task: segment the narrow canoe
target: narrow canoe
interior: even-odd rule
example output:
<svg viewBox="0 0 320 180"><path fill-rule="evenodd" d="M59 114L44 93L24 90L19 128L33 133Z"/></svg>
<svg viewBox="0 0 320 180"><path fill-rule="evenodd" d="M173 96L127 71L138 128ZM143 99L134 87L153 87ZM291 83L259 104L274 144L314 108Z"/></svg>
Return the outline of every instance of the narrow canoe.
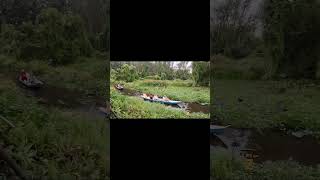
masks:
<svg viewBox="0 0 320 180"><path fill-rule="evenodd" d="M150 99L143 97L143 98L145 101L156 102L164 104L175 105L179 104L180 103L182 102L180 101L176 101L168 100L170 101L158 100L160 99L156 100Z"/></svg>
<svg viewBox="0 0 320 180"><path fill-rule="evenodd" d="M222 126L214 125L210 125L210 133L213 134L217 135L222 134L223 134L225 129L229 127L230 126Z"/></svg>
<svg viewBox="0 0 320 180"><path fill-rule="evenodd" d="M26 86L26 87L33 88L40 88L43 84L44 83L39 80L34 78L32 82L28 81L24 81L20 79L22 78L18 78L19 82Z"/></svg>
<svg viewBox="0 0 320 180"><path fill-rule="evenodd" d="M121 86L117 86L116 84L115 88L119 90L123 90L123 87Z"/></svg>

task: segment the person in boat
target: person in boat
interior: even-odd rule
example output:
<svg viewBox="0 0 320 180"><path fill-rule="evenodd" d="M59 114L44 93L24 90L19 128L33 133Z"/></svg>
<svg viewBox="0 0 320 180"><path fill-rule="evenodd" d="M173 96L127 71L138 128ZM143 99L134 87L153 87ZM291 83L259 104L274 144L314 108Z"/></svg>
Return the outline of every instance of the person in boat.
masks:
<svg viewBox="0 0 320 180"><path fill-rule="evenodd" d="M117 84L116 87L118 89L124 89L122 88L124 87L119 84Z"/></svg>
<svg viewBox="0 0 320 180"><path fill-rule="evenodd" d="M153 98L155 100L159 100L160 98L156 95L154 95Z"/></svg>
<svg viewBox="0 0 320 180"><path fill-rule="evenodd" d="M154 95L153 94L149 94L149 97L152 101L154 99Z"/></svg>
<svg viewBox="0 0 320 180"><path fill-rule="evenodd" d="M146 93L148 94L143 94L144 97L151 100L155 97L154 96L153 94L150 94Z"/></svg>
<svg viewBox="0 0 320 180"><path fill-rule="evenodd" d="M26 73L24 69L22 69L19 76L21 77L19 77L22 81L27 82L30 80L30 76L27 72Z"/></svg>
<svg viewBox="0 0 320 180"><path fill-rule="evenodd" d="M165 101L169 101L171 100L167 97L165 95L162 99Z"/></svg>

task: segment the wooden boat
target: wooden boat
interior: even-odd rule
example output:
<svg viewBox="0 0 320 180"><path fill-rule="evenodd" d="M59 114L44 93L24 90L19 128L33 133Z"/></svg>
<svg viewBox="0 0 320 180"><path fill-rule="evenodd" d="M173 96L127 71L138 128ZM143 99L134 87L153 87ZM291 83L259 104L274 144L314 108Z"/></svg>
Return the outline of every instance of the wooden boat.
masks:
<svg viewBox="0 0 320 180"><path fill-rule="evenodd" d="M114 87L119 90L123 90L124 87L118 84Z"/></svg>
<svg viewBox="0 0 320 180"><path fill-rule="evenodd" d="M151 99L147 97L142 96L142 97L145 101L156 102L163 104L174 105L176 105L183 102L180 101L176 101L170 100L167 101L160 98L156 99Z"/></svg>
<svg viewBox="0 0 320 180"><path fill-rule="evenodd" d="M44 84L43 82L39 80L34 77L31 77L31 80L27 81L23 81L20 76L19 78L18 76L18 81L24 85L25 86L29 88L39 88Z"/></svg>
<svg viewBox="0 0 320 180"><path fill-rule="evenodd" d="M210 125L210 134L215 134L216 135L223 134L225 129L229 127L231 125L227 126L222 126L214 125Z"/></svg>

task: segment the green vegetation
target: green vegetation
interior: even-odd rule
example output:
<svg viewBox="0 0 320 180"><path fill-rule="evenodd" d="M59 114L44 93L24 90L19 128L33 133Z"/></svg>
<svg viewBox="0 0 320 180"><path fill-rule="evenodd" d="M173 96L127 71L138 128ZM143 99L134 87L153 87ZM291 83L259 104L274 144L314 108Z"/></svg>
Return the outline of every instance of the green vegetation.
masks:
<svg viewBox="0 0 320 180"><path fill-rule="evenodd" d="M190 73L188 62L178 62L178 69L173 69L173 62L164 62L121 62L111 62L111 82L110 87L113 89L113 86L117 84L122 84L126 89L142 93L154 94L160 96L165 96L172 100L185 102L186 103L203 103L208 105L210 101L209 84L209 62L192 62L191 67L196 67L196 69L192 69L192 73ZM112 111L120 118L209 118L209 114L198 111L190 113L183 109L176 108L157 103L145 102L142 98L123 95L117 91L111 89L111 101Z"/></svg>
<svg viewBox="0 0 320 180"><path fill-rule="evenodd" d="M63 66L54 67L45 62L37 60L34 60L27 62L17 60L13 57L11 57L0 55L0 68L3 69L2 73L7 73L7 76L12 78L16 77L18 72L22 69L25 69L34 73L37 77L45 82L50 85L67 88L72 90L76 90L81 91L85 93L95 93L101 96L105 95L105 77L106 79L105 68L106 64L104 59L97 57L88 58L84 57L78 59L77 63L67 65Z"/></svg>
<svg viewBox="0 0 320 180"><path fill-rule="evenodd" d="M320 30L320 3L316 0L311 0L277 1L267 0L264 7L265 13L263 17L264 21L263 22L265 26L264 39L266 47L272 58L271 75L282 73L286 73L289 77L296 78L316 78L317 64L319 61L319 51L320 39L317 35Z"/></svg>
<svg viewBox="0 0 320 180"><path fill-rule="evenodd" d="M216 6L212 9L211 34L211 59L213 66L213 89L212 116L215 123L229 124L234 128L252 128L263 132L271 129L282 130L284 136L289 136L290 131L311 130L314 137L320 138L320 112L319 99L320 95L319 72L319 48L320 40L317 35L320 28L320 2L315 0L281 0L277 1L271 0L258 1L250 0L226 0L224 1L216 1ZM268 180L293 179L318 179L320 172L319 167L313 167L290 161L284 161L266 162L254 164L249 171L244 160L232 158L227 152L215 152L211 157L211 175L213 179L223 180L262 179ZM273 153L277 156L276 148ZM305 154L309 153L306 148ZM264 149L260 149L262 154Z"/></svg>
<svg viewBox="0 0 320 180"><path fill-rule="evenodd" d="M6 47L5 51L10 52L18 58L23 60L38 59L45 61L51 64L66 64L74 61L81 56L90 56L93 50L87 37L83 23L80 17L76 15L67 15L61 14L57 9L52 8L42 10L40 14L38 15L34 24L30 22L25 22L15 28L9 25L10 28L6 27L7 25L3 23L4 34L1 33L0 39L4 39L8 42L14 42L11 47ZM11 28L12 31L14 31L12 36L8 36L13 39L8 39L6 30Z"/></svg>
<svg viewBox="0 0 320 180"><path fill-rule="evenodd" d="M181 110L177 110L167 106L161 104L146 102L141 99L141 98L122 95L118 92L112 88L110 98L111 98L112 110L116 115L117 113L118 118L152 118L156 119L167 118L209 118L209 114L199 113L189 113L185 111Z"/></svg>
<svg viewBox="0 0 320 180"><path fill-rule="evenodd" d="M37 179L106 179L110 176L109 169L109 132L108 123L103 116L90 111L86 106L93 101L98 104L104 104L107 92L105 83L107 76L106 72L109 44L109 0L75 1L68 1L48 0L12 1L4 0L1 4L0 9L1 15L0 24L0 115L6 118L16 126L11 128L5 121L0 120L0 131L1 139L0 144L27 174ZM33 74L45 84L39 91L45 94L39 97L33 96L32 90L22 90L17 81L17 77L21 69ZM0 174L9 177L13 173L6 161L0 161ZM56 105L51 99L57 100L61 106ZM77 107L70 102L79 102Z"/></svg>
<svg viewBox="0 0 320 180"><path fill-rule="evenodd" d="M67 111L55 108L48 108L38 105L34 97L26 97L11 79L7 79L1 73L0 98L0 109L1 115L13 123L16 127L11 128L4 121L0 121L1 135L2 139L1 143L10 154L27 173L36 177L60 178L83 177L94 179L104 177L109 175L108 167L109 159L109 143L105 141L109 139L107 124L103 119L95 119L79 112ZM5 167L1 166L0 171Z"/></svg>
<svg viewBox="0 0 320 180"><path fill-rule="evenodd" d="M192 62L192 64L187 64L191 61L176 61L176 69L173 68L175 61L163 61L145 62L141 62L123 61L121 62L111 62L111 79L128 82L132 82L142 78L158 80L172 80L179 79L184 80L193 79L194 86L209 86L209 62ZM189 70L192 66L192 73L189 72Z"/></svg>
<svg viewBox="0 0 320 180"><path fill-rule="evenodd" d="M215 113L223 123L232 125L235 127L247 127L260 129L267 128L277 128L284 127L295 130L302 129L308 129L316 131L320 131L320 123L318 120L320 116L319 106L320 96L319 92L320 86L312 82L294 81L267 81L233 80L215 80L213 109ZM243 102L238 102L240 98Z"/></svg>
<svg viewBox="0 0 320 180"><path fill-rule="evenodd" d="M210 76L209 63L207 62L194 62L193 65L192 77L195 85L208 86L210 81Z"/></svg>
<svg viewBox="0 0 320 180"><path fill-rule="evenodd" d="M271 162L271 161L260 164L254 164L250 165L246 164L240 159L232 158L232 155L228 152L222 150L218 151L218 150L211 155L211 176L216 180L256 180L260 179L269 180L313 180L317 179L320 175L320 167L311 167L305 166L293 161L281 161Z"/></svg>

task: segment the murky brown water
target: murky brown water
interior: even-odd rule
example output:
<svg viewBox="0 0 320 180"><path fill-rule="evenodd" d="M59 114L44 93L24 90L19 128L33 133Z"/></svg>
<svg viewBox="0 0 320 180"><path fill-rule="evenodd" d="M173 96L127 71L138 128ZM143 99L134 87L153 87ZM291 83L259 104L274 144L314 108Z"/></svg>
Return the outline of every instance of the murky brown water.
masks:
<svg viewBox="0 0 320 180"><path fill-rule="evenodd" d="M198 103L184 103L184 107L186 111L193 113L194 112L200 112L208 114L210 113L209 105L202 105ZM125 95L132 96L138 96L142 95L142 92L141 92L134 90L126 88L123 89L118 91ZM165 104L166 106L170 106L176 108L182 108L178 105L171 105Z"/></svg>
<svg viewBox="0 0 320 180"><path fill-rule="evenodd" d="M69 109L73 111L85 113L91 117L105 117L105 114L100 111L98 107L106 107L105 98L96 96L89 96L79 91L66 89L66 88L57 87L46 85L42 87L37 89L33 89L27 88L19 83L18 84L23 90L27 96L32 96L38 98L38 103L42 104L46 106L56 106L61 108L65 108Z"/></svg>
<svg viewBox="0 0 320 180"><path fill-rule="evenodd" d="M319 154L320 150L320 142L314 138L309 136L309 137L298 138L294 136L285 134L285 133L278 131L268 130L263 132L263 134L253 130L247 129L239 129L227 128L224 134L217 136L212 136L210 143L212 148L218 147L222 147L226 148L230 150L235 148L238 152L242 149L253 149L257 152L255 152L258 156L255 160L255 162L262 162L270 160L272 161L279 160L292 160L308 165L315 165L320 164L320 158Z"/></svg>

